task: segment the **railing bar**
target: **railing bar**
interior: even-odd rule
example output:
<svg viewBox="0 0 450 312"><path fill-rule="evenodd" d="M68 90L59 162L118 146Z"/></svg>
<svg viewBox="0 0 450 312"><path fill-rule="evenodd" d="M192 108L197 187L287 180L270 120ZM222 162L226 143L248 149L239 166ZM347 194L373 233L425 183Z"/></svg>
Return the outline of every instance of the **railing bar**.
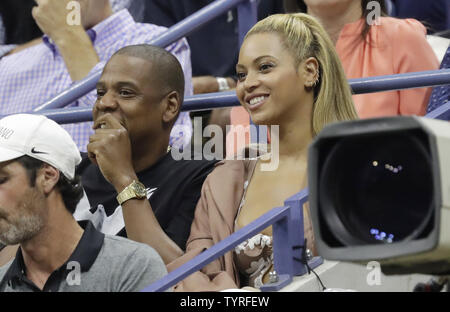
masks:
<svg viewBox="0 0 450 312"><path fill-rule="evenodd" d="M398 78L393 79L392 76L378 76L374 77L353 79L349 80L351 86L359 89L358 85L368 82L373 83L380 81L384 83L383 90L379 89L375 91L371 90L369 92L376 92L396 90L400 87L406 88L409 86L400 86L391 82L397 79L401 80L412 76L421 77L427 76L428 78L419 85L415 82L416 87L427 87L431 85L442 84L450 84L450 69L441 69L441 70L393 75ZM181 110L184 111L192 111L205 110L224 107L236 106L240 105L236 95L235 91L228 91L226 92L210 93L191 96L186 98ZM91 108L69 107L70 108L45 110L36 113L45 115L59 123L64 124L78 122L92 121ZM446 104L432 115L428 114L427 117L435 116L434 114L442 115L448 108ZM437 79L430 79L429 76L433 76ZM79 116L70 116L73 114L79 114ZM204 102L209 103L206 106ZM386 83L388 81L391 83Z"/></svg>
<svg viewBox="0 0 450 312"><path fill-rule="evenodd" d="M92 112L92 108L81 108L72 107L68 108L63 108L44 110L37 112L31 112L31 114L35 114L44 115L49 118L62 125L64 124L68 124L82 122L89 122L93 120ZM0 116L1 118L5 116Z"/></svg>
<svg viewBox="0 0 450 312"><path fill-rule="evenodd" d="M223 14L227 11L236 6L240 3L246 1L251 1L249 0L216 0L191 15L183 20L172 26L160 37L155 40L152 44L162 46L166 46L190 34L196 30L202 27L207 23L217 17Z"/></svg>
<svg viewBox="0 0 450 312"><path fill-rule="evenodd" d="M434 119L438 118L445 113L447 113L450 109L450 102L446 102L448 103L443 104L434 110L426 114L425 117Z"/></svg>
<svg viewBox="0 0 450 312"><path fill-rule="evenodd" d="M141 291L147 292L156 291L163 291L167 289L188 276L204 267L207 264L229 251L249 237L251 237L259 233L263 230L277 221L287 216L288 211L291 207L278 207L271 210L262 216L258 218L246 226L235 232L228 237L206 250L196 257L168 274L158 281L150 285Z"/></svg>
<svg viewBox="0 0 450 312"><path fill-rule="evenodd" d="M450 84L450 69L439 69L441 70L424 71L391 75L367 77L365 78L349 79L349 83L354 94L370 93L405 89L423 87L427 87Z"/></svg>

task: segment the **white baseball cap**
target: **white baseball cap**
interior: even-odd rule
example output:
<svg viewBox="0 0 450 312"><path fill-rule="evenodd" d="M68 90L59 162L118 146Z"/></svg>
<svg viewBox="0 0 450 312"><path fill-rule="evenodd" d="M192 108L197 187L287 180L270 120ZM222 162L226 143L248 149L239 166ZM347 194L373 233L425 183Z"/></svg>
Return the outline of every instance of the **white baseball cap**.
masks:
<svg viewBox="0 0 450 312"><path fill-rule="evenodd" d="M64 174L68 179L72 180L75 175L75 168L81 161L80 153L76 145L68 132L55 122L42 115L22 114L15 114L0 119L0 162L12 160L20 157L26 155L44 162L54 167Z"/></svg>

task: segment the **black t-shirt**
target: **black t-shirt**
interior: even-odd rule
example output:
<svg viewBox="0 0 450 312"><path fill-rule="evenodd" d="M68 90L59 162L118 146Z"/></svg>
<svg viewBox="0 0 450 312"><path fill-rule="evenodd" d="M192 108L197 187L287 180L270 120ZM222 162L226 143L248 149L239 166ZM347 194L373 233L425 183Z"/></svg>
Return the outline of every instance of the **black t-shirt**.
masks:
<svg viewBox="0 0 450 312"><path fill-rule="evenodd" d="M206 177L212 170L217 161L195 160L181 160L177 161L172 158L171 153L167 153L156 163L147 169L142 171L137 174L139 181L147 187L147 196L157 219L159 223L168 236L181 248L185 251L185 245L189 235L196 205L199 199L202 185ZM105 180L99 168L88 159L85 153L82 161L76 172L82 176L82 183L91 207L89 218L99 230L105 233L126 237L126 233L121 208L116 199L117 193L112 185Z"/></svg>

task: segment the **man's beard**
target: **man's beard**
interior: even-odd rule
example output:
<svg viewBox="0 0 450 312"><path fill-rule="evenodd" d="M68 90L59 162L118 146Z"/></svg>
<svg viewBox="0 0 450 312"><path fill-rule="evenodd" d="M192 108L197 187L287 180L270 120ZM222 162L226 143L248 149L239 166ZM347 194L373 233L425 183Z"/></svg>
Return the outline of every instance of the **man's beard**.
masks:
<svg viewBox="0 0 450 312"><path fill-rule="evenodd" d="M22 202L18 205L19 215L18 217L12 220L6 219L0 219L0 223L7 223L6 227L0 225L0 243L7 245L13 245L25 242L36 236L36 234L40 232L46 222L47 218L44 203L45 197L36 188L32 188L24 194ZM0 207L0 216L5 216L1 211Z"/></svg>

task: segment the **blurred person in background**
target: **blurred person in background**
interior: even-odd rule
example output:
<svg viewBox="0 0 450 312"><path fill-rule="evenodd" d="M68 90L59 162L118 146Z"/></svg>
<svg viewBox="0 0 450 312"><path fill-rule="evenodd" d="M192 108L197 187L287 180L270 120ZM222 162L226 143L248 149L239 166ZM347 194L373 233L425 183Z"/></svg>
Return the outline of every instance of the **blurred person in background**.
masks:
<svg viewBox="0 0 450 312"><path fill-rule="evenodd" d="M67 23L69 19L77 14L76 9L68 10L69 0L36 0L33 7L30 3L21 8L29 10L34 21L45 36L19 46L2 57L0 64L0 115L29 111L51 99L75 83L92 73L102 69L105 63L115 51L127 45L151 42L167 29L151 24L136 23L126 8L114 13L109 0L79 0L81 23ZM165 47L178 58L183 68L186 84L186 95L192 95L190 55L189 47L185 38ZM177 122L184 130L172 133L171 146L185 146L189 144L192 132L192 125L188 113L181 113ZM77 123L63 126L74 138L80 150L85 151L91 131L92 123ZM69 107L92 107L95 101L94 91L70 104ZM30 17L21 11L28 21L32 25ZM17 0L9 4L14 6ZM32 35L23 39L31 39ZM8 10L2 14L7 15Z"/></svg>
<svg viewBox="0 0 450 312"><path fill-rule="evenodd" d="M397 74L439 69L439 64L437 58L426 39L426 29L419 21L412 19L400 19L387 17L383 0L378 0L381 16L376 18L374 8L368 4L372 1L366 0L284 0L288 9L297 6L299 11L305 12L317 18L322 24L334 42L348 79L376 76ZM367 118L400 115L425 115L431 92L431 88L417 88L419 89L404 90L354 95L353 97L358 114L362 118Z"/></svg>
<svg viewBox="0 0 450 312"><path fill-rule="evenodd" d="M400 18L413 18L423 23L427 28L428 34L440 34L444 35L448 38L450 38L450 1L446 0L435 0L431 1L415 0L391 0L394 6L394 12L393 16Z"/></svg>
<svg viewBox="0 0 450 312"><path fill-rule="evenodd" d="M32 9L37 3L33 0L2 0L0 3L0 57L8 53L14 53L21 50L17 46L25 44L28 46L41 42L42 31L36 23L31 13ZM110 0L111 7L113 12L117 12L123 9L127 9L136 22L142 22L144 11L144 2L141 0Z"/></svg>

